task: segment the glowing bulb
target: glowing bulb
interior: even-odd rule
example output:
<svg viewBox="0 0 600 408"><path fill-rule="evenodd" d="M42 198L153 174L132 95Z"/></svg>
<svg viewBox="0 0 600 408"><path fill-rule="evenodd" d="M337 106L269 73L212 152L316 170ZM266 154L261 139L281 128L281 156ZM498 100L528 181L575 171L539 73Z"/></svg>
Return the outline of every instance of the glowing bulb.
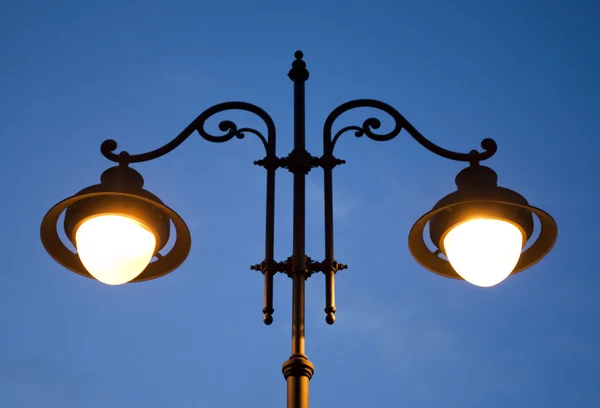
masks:
<svg viewBox="0 0 600 408"><path fill-rule="evenodd" d="M523 245L523 234L518 227L509 222L495 219L473 219L453 227L444 238L444 249L449 262L457 273L468 282L481 287L490 287L502 282L514 269L520 257Z"/></svg>
<svg viewBox="0 0 600 408"><path fill-rule="evenodd" d="M77 251L81 261L88 272L99 281L111 285L119 285L130 281L138 276L147 266L153 257L156 245L156 239L153 233L143 224L127 216L108 214L104 214L85 220L77 230L75 236Z"/></svg>

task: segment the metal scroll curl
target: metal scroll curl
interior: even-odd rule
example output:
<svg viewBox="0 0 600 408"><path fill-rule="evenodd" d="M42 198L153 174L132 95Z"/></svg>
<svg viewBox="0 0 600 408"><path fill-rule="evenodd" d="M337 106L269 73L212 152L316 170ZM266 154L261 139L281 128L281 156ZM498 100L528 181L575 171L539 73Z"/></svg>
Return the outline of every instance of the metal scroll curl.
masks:
<svg viewBox="0 0 600 408"><path fill-rule="evenodd" d="M415 140L424 147L435 154L451 160L469 162L473 164L488 159L494 155L497 150L497 144L493 139L485 138L481 143L482 153L472 149L469 153L461 153L448 150L441 147L435 144L426 138L402 115L393 107L381 101L369 99L360 99L347 102L337 107L328 117L325 123L324 130L324 143L325 155L332 155L336 144L340 136L345 133L350 131L354 131L355 136L360 137L364 136L376 141L387 141L393 139L400 133L402 129L406 130L411 136ZM373 117L366 119L361 126L348 126L341 129L332 137L332 127L337 118L343 114L353 109L364 107L375 108L386 113L394 119L394 128L387 133L380 134L375 132L381 125L381 121Z"/></svg>
<svg viewBox="0 0 600 408"><path fill-rule="evenodd" d="M257 136L263 145L267 156L275 154L275 126L273 120L261 107L245 102L226 102L210 107L202 113L177 136L165 145L149 152L132 155L125 151L114 153L118 147L117 142L110 139L104 141L101 145L101 154L109 160L123 164L146 162L163 156L174 150L196 131L201 137L210 142L219 143L229 141L235 137L241 139L248 133ZM205 128L206 122L215 115L228 110L241 110L256 114L263 120L267 128L267 138L258 130L247 127L240 127L232 121L228 120L220 121L218 128L225 134L217 135L209 133Z"/></svg>

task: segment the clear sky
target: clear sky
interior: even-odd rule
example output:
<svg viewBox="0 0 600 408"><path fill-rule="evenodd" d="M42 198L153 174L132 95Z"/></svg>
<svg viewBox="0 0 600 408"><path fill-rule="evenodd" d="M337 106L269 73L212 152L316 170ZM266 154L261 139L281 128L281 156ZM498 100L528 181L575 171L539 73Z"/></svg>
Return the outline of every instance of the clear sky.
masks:
<svg viewBox="0 0 600 408"><path fill-rule="evenodd" d="M285 404L285 382L280 370L290 353L291 281L282 275L275 278L275 321L269 328L262 323L262 276L248 267L263 259L265 172L251 163L264 155L256 137L215 145L195 136L166 158L134 167L144 175L147 187L183 216L193 233L193 247L187 262L173 273L156 281L111 287L66 271L47 255L39 240L39 225L46 211L56 202L99 180L100 173L111 164L99 154L100 142L111 137L131 153L151 150L166 143L208 106L235 99L260 105L274 117L278 132L278 155L286 155L292 147L292 85L287 76L295 49L303 49L311 76L307 85L307 150L320 156L322 123L333 108L353 98L376 98L393 105L427 137L446 148L467 152L488 136L498 141L499 152L487 163L498 172L500 184L517 191L556 218L560 233L555 249L538 265L488 290L438 276L422 269L408 252L407 234L414 221L454 188L454 175L464 166L430 154L405 134L385 144L345 135L335 153L349 163L334 170L336 257L351 268L337 275L337 323L325 325L323 275L307 281L307 354L317 369L310 386L313 407L600 407L600 316L598 260L598 136L600 129L600 7L597 1L304 1L295 3L284 1L2 1L0 5L0 118L4 158L0 161L2 248L0 287L0 407L281 407ZM322 171L314 170L307 181L307 253L314 259L324 258ZM277 177L276 258L281 261L291 255L291 174L280 170ZM339 125L361 123L372 111L350 113ZM247 114L222 117L257 126L258 122Z"/></svg>

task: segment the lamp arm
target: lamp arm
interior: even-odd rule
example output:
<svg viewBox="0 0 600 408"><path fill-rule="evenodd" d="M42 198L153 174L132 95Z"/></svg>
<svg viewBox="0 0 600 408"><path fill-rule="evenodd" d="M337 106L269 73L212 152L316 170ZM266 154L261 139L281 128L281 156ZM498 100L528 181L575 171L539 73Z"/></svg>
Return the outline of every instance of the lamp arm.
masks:
<svg viewBox="0 0 600 408"><path fill-rule="evenodd" d="M103 142L101 146L101 152L103 156L112 161L124 164L144 162L152 160L168 154L182 144L196 130L201 137L208 141L216 143L220 143L228 141L235 137L240 139L244 138L246 132L256 135L261 140L267 156L275 156L275 126L271 117L262 109L255 105L244 102L225 102L211 107L204 111L177 136L172 140L163 146L149 152L131 155L126 150L118 154L114 153L118 146L117 142L110 139ZM260 132L255 129L246 127L239 128L234 122L227 120L219 122L219 129L226 133L222 135L213 135L206 131L205 126L206 121L214 115L228 110L241 110L253 113L260 117L265 123L267 127L267 138Z"/></svg>
<svg viewBox="0 0 600 408"><path fill-rule="evenodd" d="M473 150L468 153L461 153L448 150L437 145L426 138L402 115L393 107L381 101L369 99L360 99L347 102L337 107L328 117L324 126L324 155L332 155L337 141L342 134L352 130L355 131L355 137L361 137L364 135L373 140L378 141L387 141L395 138L403 128L409 133L411 137L428 150L437 155L451 160L475 163L488 159L494 155L497 150L497 143L492 139L487 138L481 141L481 146L484 151L480 152ZM395 127L390 132L383 134L378 134L372 131L378 129L381 125L381 120L372 117L365 120L361 126L348 126L341 129L332 137L332 127L336 119L343 114L353 109L363 107L369 107L378 109L390 115L395 120Z"/></svg>
<svg viewBox="0 0 600 408"><path fill-rule="evenodd" d="M334 275L341 269L345 269L346 265L339 264L334 257L332 170L336 165L345 163L345 161L335 158L333 153L336 143L342 134L353 130L356 137L366 136L374 141L388 141L399 135L403 128L421 145L438 156L457 161L465 161L476 164L493 156L498 148L493 139L485 139L480 143L484 151L480 152L473 150L468 153L458 153L443 148L435 144L426 138L407 120L393 107L381 101L369 99L360 99L347 102L334 109L327 118L324 125L323 144L323 156L320 160L320 164L324 171L324 201L325 243L325 259L323 267L326 278L326 305L325 309L327 323L332 324L335 320L334 315L336 311L335 302ZM387 133L380 134L373 132L381 126L381 121L373 117L366 119L361 126L352 125L344 127L332 136L332 128L335 121L343 114L353 109L363 107L375 108L384 112L394 118L394 128Z"/></svg>
<svg viewBox="0 0 600 408"><path fill-rule="evenodd" d="M204 111L177 136L165 145L149 152L132 155L125 151L114 153L118 146L115 140L105 140L101 146L101 152L107 159L122 165L149 161L168 154L179 146L196 131L201 137L210 142L219 143L228 141L235 137L242 139L246 133L251 133L260 139L265 150L266 157L260 161L267 170L265 246L265 258L260 269L264 276L264 322L269 325L273 320L273 275L278 272L279 265L274 260L274 228L275 206L275 172L278 167L279 160L276 156L276 132L273 120L261 107L245 102L225 102L211 107ZM213 135L206 131L205 126L206 121L214 115L229 110L241 110L255 114L263 120L267 128L267 137L257 130L249 127L238 127L233 121L227 120L219 122L219 129L226 134L220 135Z"/></svg>

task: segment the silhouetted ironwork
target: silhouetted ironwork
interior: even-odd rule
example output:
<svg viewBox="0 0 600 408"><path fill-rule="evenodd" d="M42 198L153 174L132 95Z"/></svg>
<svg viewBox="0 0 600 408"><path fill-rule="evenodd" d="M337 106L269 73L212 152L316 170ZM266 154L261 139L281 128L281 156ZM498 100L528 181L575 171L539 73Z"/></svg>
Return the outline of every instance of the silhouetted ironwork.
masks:
<svg viewBox="0 0 600 408"><path fill-rule="evenodd" d="M87 188L55 205L45 216L41 228L42 242L52 257L67 268L86 277L92 277L85 269L77 256L62 243L56 230L58 217L66 210L64 227L68 237L74 244L73 233L82 220L95 212L118 205L121 211L143 214L145 220L157 234L158 246L154 260L134 282L157 278L172 271L184 261L191 247L190 233L183 220L157 197L143 188L143 176L127 166L156 159L173 151L195 132L208 142L221 143L250 134L256 136L264 147L265 157L253 162L267 170L266 199L265 253L264 260L250 268L264 274L264 290L263 321L269 326L273 321L273 278L276 273L284 273L292 279L292 337L290 358L283 364L282 371L287 382L287 408L308 408L310 380L315 368L305 355L305 282L312 274L320 272L325 275L325 311L327 324L335 323L335 274L349 267L337 261L334 255L333 204L332 172L334 168L346 162L334 156L334 149L341 136L348 132L380 142L392 140L404 130L417 142L432 153L447 159L469 163L469 167L460 172L456 180L458 191L443 198L413 226L409 235L409 247L415 259L426 268L447 277L460 279L447 260L440 257L442 250L439 242L443 233L462 219L473 208L513 222L522 227L529 240L533 230L533 213L540 219L542 230L535 243L524 252L515 272L525 269L541 259L551 248L557 236L556 223L547 213L529 205L523 197L514 191L496 186L497 176L492 170L479 164L496 154L497 146L493 139L484 139L481 143L482 152L459 153L442 148L426 138L392 106L378 100L360 99L341 104L328 115L323 127L323 156L310 155L305 146L305 82L310 77L301 51L297 51L288 75L294 85L294 148L287 156L278 157L276 153L276 133L274 121L263 109L245 102L228 102L215 105L204 111L170 142L150 152L134 154L123 151L115 153L119 145L113 139L101 143L101 154L118 165L107 170L101 177L101 183ZM305 182L307 173L318 166L324 171L325 237L325 256L323 261L313 261L305 252ZM274 259L275 175L278 169L286 169L293 173L293 245L291 257L280 263ZM262 119L267 129L266 136L256 129L239 126L231 120L221 121L218 126L223 135L210 134L205 128L206 122L216 114L235 110L250 112ZM374 117L366 118L361 125L346 126L333 133L333 125L342 114L358 108L375 108L393 119L393 128L386 133L376 133L381 126L381 120ZM174 247L165 255L159 252L167 241L171 221L175 226L177 237ZM431 240L438 248L432 251L423 242L423 230L429 221Z"/></svg>

